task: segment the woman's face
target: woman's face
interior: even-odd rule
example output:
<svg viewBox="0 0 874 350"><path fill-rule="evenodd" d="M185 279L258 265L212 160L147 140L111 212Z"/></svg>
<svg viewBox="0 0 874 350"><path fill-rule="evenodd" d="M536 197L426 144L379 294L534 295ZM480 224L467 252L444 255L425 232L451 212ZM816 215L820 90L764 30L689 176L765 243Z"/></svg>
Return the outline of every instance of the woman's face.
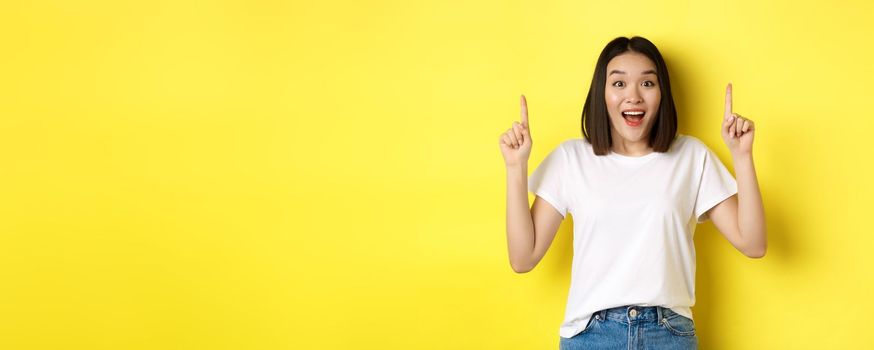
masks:
<svg viewBox="0 0 874 350"><path fill-rule="evenodd" d="M650 130L658 113L661 96L660 88L655 65L647 56L633 51L629 51L615 57L608 62L605 95L607 108L611 123L611 132L614 142L618 141L617 136L631 142L647 142ZM629 111L633 114L643 114L641 115L629 115Z"/></svg>

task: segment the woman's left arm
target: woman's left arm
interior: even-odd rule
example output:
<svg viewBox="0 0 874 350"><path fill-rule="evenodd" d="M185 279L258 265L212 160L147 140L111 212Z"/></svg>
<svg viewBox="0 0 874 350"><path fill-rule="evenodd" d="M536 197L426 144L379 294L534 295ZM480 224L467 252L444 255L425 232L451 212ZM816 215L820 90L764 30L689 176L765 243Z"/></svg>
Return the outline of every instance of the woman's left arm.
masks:
<svg viewBox="0 0 874 350"><path fill-rule="evenodd" d="M725 109L725 116L722 126L722 137L731 152L737 180L738 194L720 203L710 210L710 217L717 229L740 251L747 256L753 258L760 258L764 256L767 248L767 238L764 209L753 161L752 152L752 147L754 135L754 125L752 121L732 112L732 88L730 83L726 88Z"/></svg>

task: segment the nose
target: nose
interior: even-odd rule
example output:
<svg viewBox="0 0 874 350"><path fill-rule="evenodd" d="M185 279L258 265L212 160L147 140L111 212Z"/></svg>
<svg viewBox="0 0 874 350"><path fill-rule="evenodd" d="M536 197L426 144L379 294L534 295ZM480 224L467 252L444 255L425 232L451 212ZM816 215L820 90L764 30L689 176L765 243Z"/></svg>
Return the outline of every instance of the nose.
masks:
<svg viewBox="0 0 874 350"><path fill-rule="evenodd" d="M626 102L633 104L636 104L642 102L640 96L640 95L637 90L637 89L631 88L633 89L627 89L628 92L626 98Z"/></svg>

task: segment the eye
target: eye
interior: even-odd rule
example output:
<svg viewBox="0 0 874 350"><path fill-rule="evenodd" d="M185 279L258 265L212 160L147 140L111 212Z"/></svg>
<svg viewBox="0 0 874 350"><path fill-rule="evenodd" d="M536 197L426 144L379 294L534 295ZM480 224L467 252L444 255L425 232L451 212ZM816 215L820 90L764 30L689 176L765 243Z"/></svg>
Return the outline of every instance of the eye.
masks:
<svg viewBox="0 0 874 350"><path fill-rule="evenodd" d="M625 83L621 81L617 81L612 84L612 85L617 87L621 87L621 85L616 85L619 84L623 84Z"/></svg>
<svg viewBox="0 0 874 350"><path fill-rule="evenodd" d="M655 84L651 81L645 81L644 84L644 86L651 87L651 86L655 86ZM646 84L648 83L649 85Z"/></svg>

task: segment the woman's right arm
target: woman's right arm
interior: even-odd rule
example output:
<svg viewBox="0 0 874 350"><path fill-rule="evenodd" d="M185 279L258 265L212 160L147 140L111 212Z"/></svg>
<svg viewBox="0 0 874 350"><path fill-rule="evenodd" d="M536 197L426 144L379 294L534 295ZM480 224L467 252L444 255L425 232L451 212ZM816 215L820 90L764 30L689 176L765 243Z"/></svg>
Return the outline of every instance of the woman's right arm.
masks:
<svg viewBox="0 0 874 350"><path fill-rule="evenodd" d="M532 145L528 122L527 103L523 95L520 100L521 108L521 123L515 121L512 127L502 134L499 142L505 162L507 173L507 219L506 223L509 258L511 266L516 273L523 273L532 270L539 262L545 254L551 244L563 218L560 213L537 195L533 205L529 210L527 194L528 190L527 163Z"/></svg>
<svg viewBox="0 0 874 350"><path fill-rule="evenodd" d="M507 235L510 264L514 271L518 273L524 273L533 269L545 255L555 236L563 218L549 203L537 196L531 209L528 208L527 187L527 166L525 167L507 167Z"/></svg>

